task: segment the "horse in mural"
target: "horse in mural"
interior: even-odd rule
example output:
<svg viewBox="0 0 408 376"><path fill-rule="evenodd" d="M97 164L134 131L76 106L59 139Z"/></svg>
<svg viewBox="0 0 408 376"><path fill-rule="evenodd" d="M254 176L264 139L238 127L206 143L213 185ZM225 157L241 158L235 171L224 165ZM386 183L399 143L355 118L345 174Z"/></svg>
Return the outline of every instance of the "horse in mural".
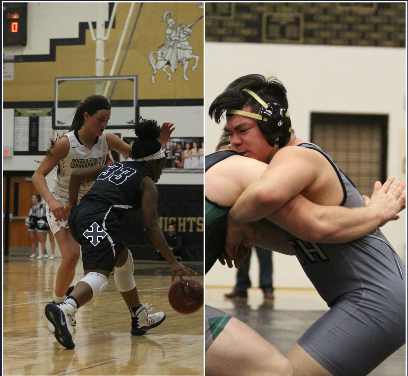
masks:
<svg viewBox="0 0 408 376"><path fill-rule="evenodd" d="M161 69L167 76L170 82L172 78L171 73L166 70L169 66L172 74L177 68L178 63L181 62L183 69L183 76L184 80L188 81L187 70L190 59L195 59L195 63L191 69L195 72L200 58L198 55L193 55L192 52L193 48L188 41L189 37L193 34L191 27L200 20L203 16L202 16L188 25L180 25L175 32L173 27L175 23L171 18L167 21L169 26L166 31L166 42L156 51L151 51L149 55L149 62L153 69L152 83L156 83L155 78L156 73ZM157 60L155 59L154 55L157 55Z"/></svg>

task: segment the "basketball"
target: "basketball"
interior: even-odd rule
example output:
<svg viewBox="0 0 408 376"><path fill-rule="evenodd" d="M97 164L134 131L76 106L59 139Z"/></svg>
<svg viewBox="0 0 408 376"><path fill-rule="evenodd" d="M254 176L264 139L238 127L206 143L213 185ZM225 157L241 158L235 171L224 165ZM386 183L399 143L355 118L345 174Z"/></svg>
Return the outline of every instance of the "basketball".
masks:
<svg viewBox="0 0 408 376"><path fill-rule="evenodd" d="M195 312L202 307L203 303L203 286L197 281L191 278L183 276L184 284L179 280L175 281L171 286L169 290L168 297L170 304L174 310L180 313L185 314L189 314Z"/></svg>
<svg viewBox="0 0 408 376"><path fill-rule="evenodd" d="M179 168L183 167L183 163L181 162L177 162L177 167Z"/></svg>

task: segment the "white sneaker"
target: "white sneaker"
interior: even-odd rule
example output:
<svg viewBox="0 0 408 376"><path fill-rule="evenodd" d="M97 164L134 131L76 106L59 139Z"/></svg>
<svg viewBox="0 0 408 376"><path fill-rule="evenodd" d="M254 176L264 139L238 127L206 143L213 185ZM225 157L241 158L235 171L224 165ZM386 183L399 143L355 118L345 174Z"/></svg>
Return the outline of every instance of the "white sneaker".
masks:
<svg viewBox="0 0 408 376"><path fill-rule="evenodd" d="M49 331L53 333L55 332L55 328L53 324L52 325L51 321L48 321L47 327Z"/></svg>
<svg viewBox="0 0 408 376"><path fill-rule="evenodd" d="M48 320L53 324L54 328L58 328L54 331L55 337L60 344L68 349L73 349L75 346L72 336L73 330L70 324L70 320L68 319L70 311L74 312L72 306L68 304L62 303L54 304L56 303L51 303L46 306L45 311Z"/></svg>
<svg viewBox="0 0 408 376"><path fill-rule="evenodd" d="M73 315L69 315L67 316L72 330L76 329L76 321L75 314ZM49 321L47 325L48 330L53 333L55 332L55 328L53 324ZM55 304L54 302L53 304Z"/></svg>
<svg viewBox="0 0 408 376"><path fill-rule="evenodd" d="M44 258L44 255L40 254L37 258L37 259L41 259Z"/></svg>
<svg viewBox="0 0 408 376"><path fill-rule="evenodd" d="M48 255L46 254L44 254L44 259L47 259L48 257Z"/></svg>
<svg viewBox="0 0 408 376"><path fill-rule="evenodd" d="M33 254L29 257L31 258L35 258L36 256L36 254Z"/></svg>
<svg viewBox="0 0 408 376"><path fill-rule="evenodd" d="M131 313L132 319L132 324L131 335L144 335L148 330L158 326L165 320L166 316L163 312L159 312L154 314L148 314L147 307L148 309L151 305L147 304L141 304L135 314L129 309ZM150 308L149 311L150 312L153 308Z"/></svg>
<svg viewBox="0 0 408 376"><path fill-rule="evenodd" d="M52 254L49 258L49 260L54 260L55 258L54 254L53 256Z"/></svg>

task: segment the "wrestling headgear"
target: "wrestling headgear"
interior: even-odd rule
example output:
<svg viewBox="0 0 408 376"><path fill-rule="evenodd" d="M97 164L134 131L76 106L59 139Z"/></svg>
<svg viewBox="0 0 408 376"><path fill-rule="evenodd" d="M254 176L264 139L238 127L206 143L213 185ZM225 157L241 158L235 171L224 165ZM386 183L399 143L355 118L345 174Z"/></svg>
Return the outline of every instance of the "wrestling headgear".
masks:
<svg viewBox="0 0 408 376"><path fill-rule="evenodd" d="M240 110L228 110L226 114L236 114L256 119L259 127L263 135L271 146L276 146L280 148L284 146L289 142L291 135L291 122L289 112L288 110L278 103L267 103L256 94L248 89L242 89L252 96L255 100L261 104L261 106L257 114L252 113Z"/></svg>

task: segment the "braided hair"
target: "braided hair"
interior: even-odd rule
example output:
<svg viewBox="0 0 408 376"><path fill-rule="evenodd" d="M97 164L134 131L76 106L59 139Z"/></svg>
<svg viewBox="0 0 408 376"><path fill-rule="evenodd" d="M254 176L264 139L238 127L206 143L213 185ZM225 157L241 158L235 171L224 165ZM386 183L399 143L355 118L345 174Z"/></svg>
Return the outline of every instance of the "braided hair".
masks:
<svg viewBox="0 0 408 376"><path fill-rule="evenodd" d="M133 159L137 159L141 158L157 153L161 149L161 145L158 139L160 135L160 129L155 120L144 119L140 119L138 123L135 126L135 133L137 137L132 146L131 156Z"/></svg>

